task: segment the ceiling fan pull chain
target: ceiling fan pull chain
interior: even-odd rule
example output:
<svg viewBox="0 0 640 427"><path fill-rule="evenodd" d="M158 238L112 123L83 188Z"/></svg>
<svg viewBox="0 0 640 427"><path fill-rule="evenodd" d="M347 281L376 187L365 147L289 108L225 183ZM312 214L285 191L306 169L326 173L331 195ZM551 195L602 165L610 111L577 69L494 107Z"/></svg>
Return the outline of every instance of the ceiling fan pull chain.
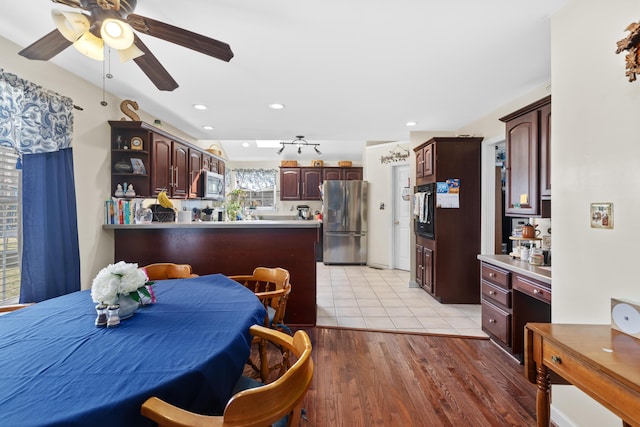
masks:
<svg viewBox="0 0 640 427"><path fill-rule="evenodd" d="M103 71L102 74L102 100L100 103L101 106L107 106L108 104L105 99L105 61L103 61L102 64Z"/></svg>
<svg viewBox="0 0 640 427"><path fill-rule="evenodd" d="M113 75L111 73L111 47L109 46L107 46L108 50L108 71L106 75L106 76L108 79L112 79L113 77Z"/></svg>

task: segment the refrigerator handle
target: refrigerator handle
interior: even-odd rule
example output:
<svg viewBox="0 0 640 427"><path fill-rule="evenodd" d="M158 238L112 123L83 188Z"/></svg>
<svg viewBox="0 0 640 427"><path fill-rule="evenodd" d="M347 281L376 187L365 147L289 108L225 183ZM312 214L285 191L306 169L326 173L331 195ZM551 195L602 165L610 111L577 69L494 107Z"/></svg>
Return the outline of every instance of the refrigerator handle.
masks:
<svg viewBox="0 0 640 427"><path fill-rule="evenodd" d="M342 226L346 228L348 225L347 218L347 214L349 210L348 204L349 196L349 191L348 186L343 184L344 192L343 190L343 195L344 199L343 200L342 221Z"/></svg>

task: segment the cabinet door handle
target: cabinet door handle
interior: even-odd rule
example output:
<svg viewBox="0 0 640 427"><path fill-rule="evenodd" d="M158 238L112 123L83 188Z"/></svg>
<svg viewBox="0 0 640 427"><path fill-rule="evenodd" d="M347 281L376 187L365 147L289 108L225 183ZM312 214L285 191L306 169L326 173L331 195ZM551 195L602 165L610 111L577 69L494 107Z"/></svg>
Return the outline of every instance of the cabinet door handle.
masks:
<svg viewBox="0 0 640 427"><path fill-rule="evenodd" d="M542 294L542 291L538 290L539 289L535 289L534 288L533 293L537 295Z"/></svg>
<svg viewBox="0 0 640 427"><path fill-rule="evenodd" d="M496 319L490 318L489 321L489 323L495 324L496 323Z"/></svg>
<svg viewBox="0 0 640 427"><path fill-rule="evenodd" d="M489 273L489 277L494 278L496 277L496 274L494 273Z"/></svg>
<svg viewBox="0 0 640 427"><path fill-rule="evenodd" d="M496 292L492 290L490 290L489 293L489 295L496 295Z"/></svg>
<svg viewBox="0 0 640 427"><path fill-rule="evenodd" d="M178 167L175 167L174 171L175 173L175 186L178 187L179 183L178 178L179 176L178 171Z"/></svg>
<svg viewBox="0 0 640 427"><path fill-rule="evenodd" d="M554 363L561 364L562 362L561 357L556 355L552 355L551 357L551 361Z"/></svg>
<svg viewBox="0 0 640 427"><path fill-rule="evenodd" d="M169 167L170 176L170 180L169 185L170 187L174 187L174 183L173 181L174 177L174 173L173 169L174 169L173 165Z"/></svg>

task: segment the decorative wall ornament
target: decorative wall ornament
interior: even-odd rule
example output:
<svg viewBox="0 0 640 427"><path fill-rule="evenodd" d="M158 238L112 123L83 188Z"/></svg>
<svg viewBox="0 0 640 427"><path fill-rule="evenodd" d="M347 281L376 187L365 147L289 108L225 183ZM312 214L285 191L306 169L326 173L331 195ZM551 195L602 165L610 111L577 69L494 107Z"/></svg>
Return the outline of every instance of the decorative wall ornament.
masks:
<svg viewBox="0 0 640 427"><path fill-rule="evenodd" d="M393 149L389 151L389 154L380 157L381 164L385 164L398 162L407 161L410 155L409 150L403 148L398 145L396 145Z"/></svg>
<svg viewBox="0 0 640 427"><path fill-rule="evenodd" d="M636 80L636 76L640 71L640 55L639 51L640 43L640 22L635 22L628 25L625 30L631 33L623 39L618 41L617 44L616 55L626 50L628 52L625 58L626 73L625 74L628 78L630 83Z"/></svg>
<svg viewBox="0 0 640 427"><path fill-rule="evenodd" d="M139 107L137 102L128 99L124 99L120 104L120 108L123 113L133 121L140 121L140 116L136 112ZM126 118L122 116L121 121L126 121Z"/></svg>

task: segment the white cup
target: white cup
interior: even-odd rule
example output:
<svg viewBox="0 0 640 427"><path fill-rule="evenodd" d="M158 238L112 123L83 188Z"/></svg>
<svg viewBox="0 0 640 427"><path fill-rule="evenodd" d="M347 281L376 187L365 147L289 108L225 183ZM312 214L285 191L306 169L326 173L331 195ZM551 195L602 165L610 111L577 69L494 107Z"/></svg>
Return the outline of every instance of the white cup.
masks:
<svg viewBox="0 0 640 427"><path fill-rule="evenodd" d="M530 253L528 248L521 248L520 253L520 259L523 261L529 261L529 255Z"/></svg>

